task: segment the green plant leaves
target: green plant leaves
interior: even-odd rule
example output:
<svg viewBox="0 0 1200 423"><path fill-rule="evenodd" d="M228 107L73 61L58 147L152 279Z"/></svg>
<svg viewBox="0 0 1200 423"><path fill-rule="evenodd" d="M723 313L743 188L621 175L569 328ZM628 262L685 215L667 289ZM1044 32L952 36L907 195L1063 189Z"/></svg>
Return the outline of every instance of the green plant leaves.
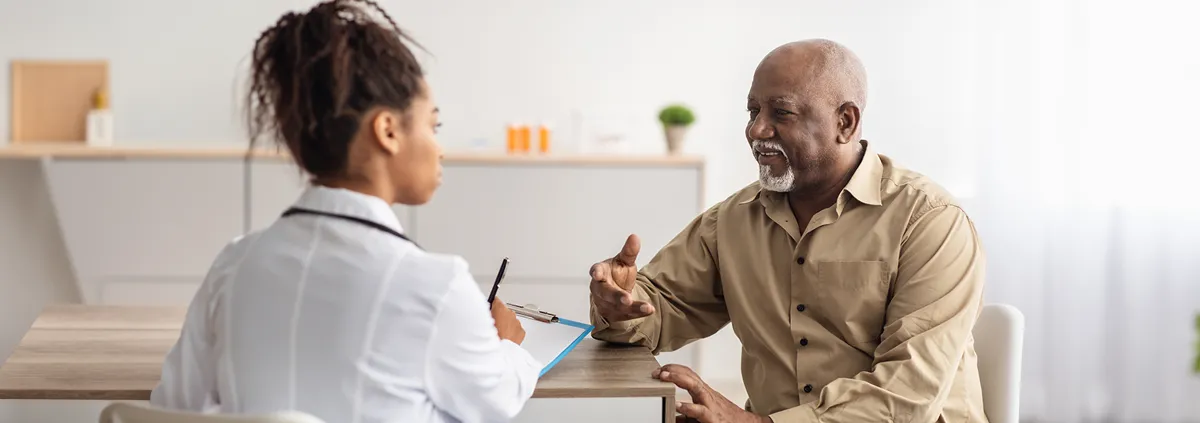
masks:
<svg viewBox="0 0 1200 423"><path fill-rule="evenodd" d="M695 121L695 117L691 109L681 104L672 104L662 109L659 114L659 120L665 125L690 125Z"/></svg>

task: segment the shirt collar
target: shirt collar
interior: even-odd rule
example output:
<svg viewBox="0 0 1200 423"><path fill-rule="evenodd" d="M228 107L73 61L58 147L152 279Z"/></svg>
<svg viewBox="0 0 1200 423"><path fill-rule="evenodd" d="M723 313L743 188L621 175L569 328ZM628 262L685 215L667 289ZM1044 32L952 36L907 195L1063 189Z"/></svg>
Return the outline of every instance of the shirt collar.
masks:
<svg viewBox="0 0 1200 423"><path fill-rule="evenodd" d="M881 183L883 175L883 165L878 155L868 141L862 140L861 142L865 149L862 160L844 189L862 203L876 206L881 205Z"/></svg>
<svg viewBox="0 0 1200 423"><path fill-rule="evenodd" d="M881 183L883 175L883 164L877 153L867 140L861 141L865 149L862 160L854 172L843 191L849 193L862 203L876 206L881 205ZM738 203L742 205L762 201L765 190L760 186L752 198ZM839 203L841 202L839 195Z"/></svg>
<svg viewBox="0 0 1200 423"><path fill-rule="evenodd" d="M400 222L391 206L381 198L341 188L334 188L316 185L309 185L293 205L297 207L355 217L372 221L399 232L404 233Z"/></svg>

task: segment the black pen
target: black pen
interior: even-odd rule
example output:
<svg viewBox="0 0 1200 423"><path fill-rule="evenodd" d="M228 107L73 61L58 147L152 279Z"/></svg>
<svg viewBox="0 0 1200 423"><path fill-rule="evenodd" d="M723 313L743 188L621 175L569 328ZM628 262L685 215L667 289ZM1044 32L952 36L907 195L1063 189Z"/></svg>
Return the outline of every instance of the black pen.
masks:
<svg viewBox="0 0 1200 423"><path fill-rule="evenodd" d="M489 294L488 298L489 310L497 294L498 288L501 281L504 278L506 269L509 260L506 256L502 261L502 262L494 283Z"/></svg>

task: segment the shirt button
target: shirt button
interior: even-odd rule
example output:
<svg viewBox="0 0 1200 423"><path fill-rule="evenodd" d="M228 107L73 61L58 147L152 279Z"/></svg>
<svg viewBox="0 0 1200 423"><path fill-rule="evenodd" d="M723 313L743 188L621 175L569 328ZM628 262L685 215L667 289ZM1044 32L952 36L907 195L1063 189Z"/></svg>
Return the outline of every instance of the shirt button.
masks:
<svg viewBox="0 0 1200 423"><path fill-rule="evenodd" d="M796 307L797 311L799 312L803 312L806 310L806 306L803 304L798 304Z"/></svg>
<svg viewBox="0 0 1200 423"><path fill-rule="evenodd" d="M807 346L809 342L808 341L806 338L802 338L799 342L800 345L803 346Z"/></svg>
<svg viewBox="0 0 1200 423"><path fill-rule="evenodd" d="M805 258L801 256L796 259L796 261L798 265L802 265L805 264Z"/></svg>
<svg viewBox="0 0 1200 423"><path fill-rule="evenodd" d="M811 384L807 384L803 387L803 391L806 393L810 393L813 389L813 387Z"/></svg>

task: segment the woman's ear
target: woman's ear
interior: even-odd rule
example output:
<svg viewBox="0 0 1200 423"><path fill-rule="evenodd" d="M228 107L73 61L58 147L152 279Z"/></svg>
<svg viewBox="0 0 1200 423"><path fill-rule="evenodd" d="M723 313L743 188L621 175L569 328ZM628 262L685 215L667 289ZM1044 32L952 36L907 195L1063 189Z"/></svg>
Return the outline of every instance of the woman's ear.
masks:
<svg viewBox="0 0 1200 423"><path fill-rule="evenodd" d="M403 135L402 126L402 117L394 112L387 110L380 110L371 121L371 128L375 139L383 150L393 155L398 154L401 148L401 144Z"/></svg>

